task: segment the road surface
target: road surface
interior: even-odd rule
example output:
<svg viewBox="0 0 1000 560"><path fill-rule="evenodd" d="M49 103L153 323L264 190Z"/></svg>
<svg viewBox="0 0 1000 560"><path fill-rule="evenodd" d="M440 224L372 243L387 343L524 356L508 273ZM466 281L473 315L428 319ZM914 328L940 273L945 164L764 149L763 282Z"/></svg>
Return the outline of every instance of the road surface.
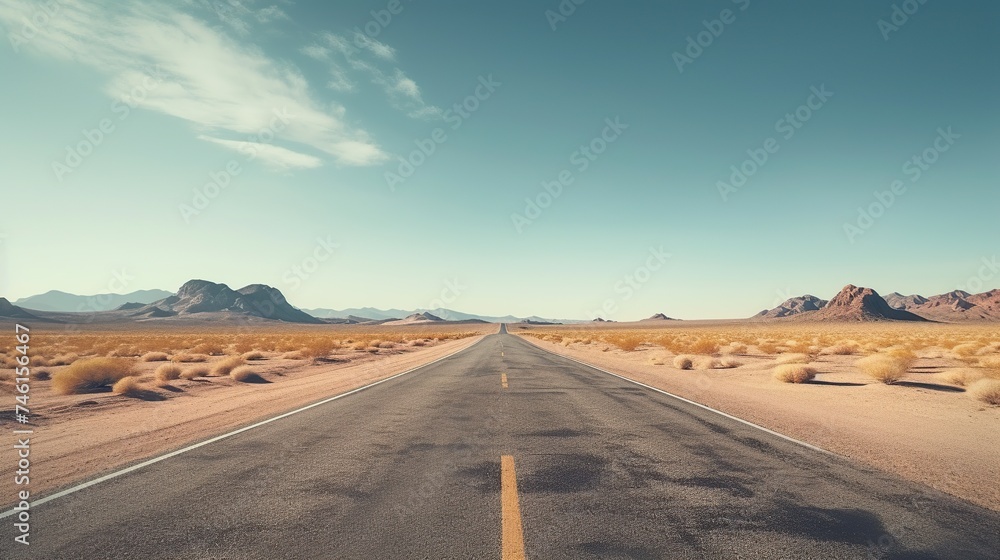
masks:
<svg viewBox="0 0 1000 560"><path fill-rule="evenodd" d="M12 518L4 518L1 558L78 559L373 559L396 558L432 559L889 558L997 558L1000 550L1000 515L923 487L819 452L547 352L501 330L452 357L371 388L162 461L32 508L31 546L13 544Z"/></svg>

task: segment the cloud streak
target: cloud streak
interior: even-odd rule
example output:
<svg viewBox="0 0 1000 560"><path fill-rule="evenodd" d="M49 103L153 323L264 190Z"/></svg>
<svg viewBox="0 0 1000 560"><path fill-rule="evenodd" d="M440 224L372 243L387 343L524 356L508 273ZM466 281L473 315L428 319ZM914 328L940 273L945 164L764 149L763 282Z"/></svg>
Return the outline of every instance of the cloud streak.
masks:
<svg viewBox="0 0 1000 560"><path fill-rule="evenodd" d="M261 158L281 167L315 167L320 158L299 152L316 150L330 156L337 164L353 166L377 165L388 158L365 131L346 124L344 106L316 102L305 78L295 66L270 59L258 47L240 42L200 20L168 5L132 2L113 9L84 1L60 0L61 10L27 47L40 54L91 66L109 76L106 92L115 98L127 92L140 76L156 73L161 81L140 103L141 107L185 120L215 143L229 147L270 127L277 112L287 116L288 122L277 141L286 144L258 151ZM32 13L32 3L5 3L0 4L0 23L12 29ZM247 12L243 3L228 3L241 18L251 14L258 21L287 17L278 8ZM220 138L235 135L235 140Z"/></svg>
<svg viewBox="0 0 1000 560"><path fill-rule="evenodd" d="M389 70L383 69L387 63L395 62L396 52L392 47L360 33L355 33L351 38L326 31L320 38L320 42L302 47L301 52L312 58L326 63L332 76L327 86L337 91L356 91L357 85L348 76L343 64L355 72L366 76L369 81L382 89L394 109L405 112L409 117L422 119L440 117L443 113L441 109L425 102L420 87L399 68L394 66Z"/></svg>

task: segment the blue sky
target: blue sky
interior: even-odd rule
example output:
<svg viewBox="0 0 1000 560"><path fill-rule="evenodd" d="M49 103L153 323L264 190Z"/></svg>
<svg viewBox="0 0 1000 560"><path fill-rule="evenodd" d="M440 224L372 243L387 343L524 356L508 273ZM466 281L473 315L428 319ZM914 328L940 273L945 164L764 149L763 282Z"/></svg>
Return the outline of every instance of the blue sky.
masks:
<svg viewBox="0 0 1000 560"><path fill-rule="evenodd" d="M935 294L961 287L998 288L1000 276L982 265L998 253L996 154L1000 144L999 82L993 57L1000 39L991 29L1000 7L989 1L701 2L584 2L570 11L566 2L278 2L0 2L0 21L9 43L1 47L4 219L0 225L0 294L13 299L53 289L84 293L175 287L195 276L238 287L257 282L277 286L298 307L428 307L446 293L446 306L476 313L629 320L660 312L683 318L742 317L803 292L829 298L847 282L906 293Z"/></svg>

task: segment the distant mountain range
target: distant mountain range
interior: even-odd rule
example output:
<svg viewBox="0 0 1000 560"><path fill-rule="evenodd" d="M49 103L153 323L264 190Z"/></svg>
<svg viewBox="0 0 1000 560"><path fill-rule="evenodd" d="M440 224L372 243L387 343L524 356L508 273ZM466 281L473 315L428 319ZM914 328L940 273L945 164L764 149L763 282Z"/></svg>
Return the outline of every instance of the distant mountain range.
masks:
<svg viewBox="0 0 1000 560"><path fill-rule="evenodd" d="M963 291L955 291L931 297L916 295L907 296L894 292L882 297L872 289L848 285L838 295L828 302L811 295L806 295L789 299L774 309L765 310L755 315L754 319L775 319L786 318L822 321L930 321L951 322L982 321L1000 321L1000 289L973 295Z"/></svg>
<svg viewBox="0 0 1000 560"><path fill-rule="evenodd" d="M182 285L176 293L160 290L145 290L124 294L101 294L90 296L82 296L54 290L41 294L19 299L13 304L0 297L0 317L19 318L72 323L81 322L111 322L125 320L163 320L173 318L232 320L243 318L266 319L296 323L364 323L413 324L437 322L532 322L538 324L563 322L533 316L525 318L510 316L499 317L470 314L442 308L409 310L393 309L384 310L370 307L340 310L326 309L299 309L288 303L284 296L277 288L255 283L235 291L226 285L203 280L191 280Z"/></svg>
<svg viewBox="0 0 1000 560"><path fill-rule="evenodd" d="M302 310L313 316L326 319L354 319L363 318L376 321L402 319L414 314L428 313L448 321L465 321L474 320L498 323L537 322L542 323L572 323L583 322L578 320L561 320L542 318L537 316L517 317L511 315L503 316L491 316L465 313L445 308L404 310L400 309L382 309L367 307L361 308L351 308L340 310L321 308Z"/></svg>
<svg viewBox="0 0 1000 560"><path fill-rule="evenodd" d="M390 324L398 325L440 322L489 322L546 324L587 322L580 320L556 320L533 316L528 317L475 315L442 308L407 310L364 307L339 310L321 308L303 310L292 306L277 288L255 283L235 291L226 285L203 280L191 280L180 287L176 294L160 290L145 290L124 294L102 294L82 296L54 290L12 302L0 297L0 317L28 320L76 323L183 319L204 320L272 320L304 324L345 323ZM773 309L760 311L752 320L867 321L938 321L943 322L1000 321L1000 289L975 295L959 290L935 296L905 295L895 292L883 297L872 289L848 285L829 301L808 294L789 299ZM662 313L658 313L641 322L662 322L675 320Z"/></svg>
<svg viewBox="0 0 1000 560"><path fill-rule="evenodd" d="M78 295L55 290L51 290L42 294L31 296L14 301L13 305L34 310L60 312L80 312L109 311L129 302L147 304L170 296L174 293L161 290L140 290L125 294L113 294L109 293L86 296Z"/></svg>

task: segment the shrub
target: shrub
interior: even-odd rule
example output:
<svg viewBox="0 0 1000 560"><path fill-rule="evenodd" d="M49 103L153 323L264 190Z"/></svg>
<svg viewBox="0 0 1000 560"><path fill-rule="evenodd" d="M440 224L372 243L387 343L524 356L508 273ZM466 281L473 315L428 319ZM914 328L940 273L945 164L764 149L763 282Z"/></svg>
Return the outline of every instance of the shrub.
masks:
<svg viewBox="0 0 1000 560"><path fill-rule="evenodd" d="M209 370L208 366L204 365L197 365L188 368L183 371L180 375L181 379L191 380L200 377L204 377L209 374Z"/></svg>
<svg viewBox="0 0 1000 560"><path fill-rule="evenodd" d="M125 396L136 396L141 390L139 379L134 376L128 376L122 378L113 384L112 391L115 394Z"/></svg>
<svg viewBox="0 0 1000 560"><path fill-rule="evenodd" d="M224 354L224 349L222 345L218 343L205 342L196 345L191 349L191 353L196 354L220 355Z"/></svg>
<svg viewBox="0 0 1000 560"><path fill-rule="evenodd" d="M172 361L175 362L183 363L206 362L208 358L204 355L198 354L180 353L173 356Z"/></svg>
<svg viewBox="0 0 1000 560"><path fill-rule="evenodd" d="M982 370L973 368L954 368L942 372L942 376L945 381L952 384L964 387L986 376Z"/></svg>
<svg viewBox="0 0 1000 560"><path fill-rule="evenodd" d="M254 371L252 367L244 365L235 368L228 374L232 379L238 382L249 382L258 381L262 378Z"/></svg>
<svg viewBox="0 0 1000 560"><path fill-rule="evenodd" d="M855 343L841 343L823 348L820 352L821 355L853 355L857 353L859 349L858 345Z"/></svg>
<svg viewBox="0 0 1000 560"><path fill-rule="evenodd" d="M785 383L804 383L815 378L816 373L816 369L806 364L797 364L787 364L779 365L774 368L773 375L775 379Z"/></svg>
<svg viewBox="0 0 1000 560"><path fill-rule="evenodd" d="M169 363L164 363L157 367L155 374L156 379L161 382L166 382L178 379L182 372L181 367L175 364Z"/></svg>
<svg viewBox="0 0 1000 560"><path fill-rule="evenodd" d="M724 357L717 361L715 367L721 369L727 369L738 368L744 364L740 361L730 357Z"/></svg>
<svg viewBox="0 0 1000 560"><path fill-rule="evenodd" d="M719 364L718 360L717 360L711 356L695 356L693 360L694 369L703 370L708 370L717 368Z"/></svg>
<svg viewBox="0 0 1000 560"><path fill-rule="evenodd" d="M39 381L43 381L51 379L51 371L44 369L40 369L38 370L33 370L31 375L34 379Z"/></svg>
<svg viewBox="0 0 1000 560"><path fill-rule="evenodd" d="M281 355L281 359L300 360L308 359L307 358L302 351L295 351L287 352Z"/></svg>
<svg viewBox="0 0 1000 560"><path fill-rule="evenodd" d="M231 371L244 363L242 356L229 356L217 361L211 365L211 374L219 376L224 376L229 375Z"/></svg>
<svg viewBox="0 0 1000 560"><path fill-rule="evenodd" d="M678 369L687 370L692 369L694 364L692 356L679 355L674 358L673 363L674 367Z"/></svg>
<svg viewBox="0 0 1000 560"><path fill-rule="evenodd" d="M962 343L964 344L959 344L951 348L951 351L958 356L967 357L974 355L982 348L979 344L971 343Z"/></svg>
<svg viewBox="0 0 1000 560"><path fill-rule="evenodd" d="M994 356L987 356L980 359L979 362L980 367L996 370L1000 370L1000 356L992 355Z"/></svg>
<svg viewBox="0 0 1000 560"><path fill-rule="evenodd" d="M243 354L242 358L246 361L255 361L262 360L266 359L263 353L259 351L251 351Z"/></svg>
<svg viewBox="0 0 1000 560"><path fill-rule="evenodd" d="M64 354L60 354L55 357L49 361L49 366L56 366L69 365L79 359L78 355L74 353L68 353Z"/></svg>
<svg viewBox="0 0 1000 560"><path fill-rule="evenodd" d="M812 361L809 355L801 353L781 354L776 360L776 364L807 364Z"/></svg>
<svg viewBox="0 0 1000 560"><path fill-rule="evenodd" d="M52 389L58 394L76 394L96 391L110 386L122 379L133 375L134 369L134 362L128 359L118 358L91 358L77 361L64 369L52 375Z"/></svg>
<svg viewBox="0 0 1000 560"><path fill-rule="evenodd" d="M971 384L968 389L969 395L974 398L985 403L996 406L1000 405L1000 380L994 379L981 379Z"/></svg>
<svg viewBox="0 0 1000 560"><path fill-rule="evenodd" d="M755 345L760 353L767 355L772 355L777 353L777 347L774 343L763 341L765 342L759 342Z"/></svg>
<svg viewBox="0 0 1000 560"><path fill-rule="evenodd" d="M140 360L144 362L166 361L170 358L166 353L162 352L147 352L141 356Z"/></svg>
<svg viewBox="0 0 1000 560"><path fill-rule="evenodd" d="M902 358L881 354L875 354L856 361L855 366L875 380L885 384L892 384L898 381L904 377L909 367L909 362Z"/></svg>
<svg viewBox="0 0 1000 560"><path fill-rule="evenodd" d="M620 334L615 336L610 337L608 341L610 343L622 350L628 352L635 350L644 343L644 339L640 336L629 334Z"/></svg>
<svg viewBox="0 0 1000 560"><path fill-rule="evenodd" d="M719 345L714 341L702 338L696 341L689 346L689 351L698 354L715 354L719 352Z"/></svg>

